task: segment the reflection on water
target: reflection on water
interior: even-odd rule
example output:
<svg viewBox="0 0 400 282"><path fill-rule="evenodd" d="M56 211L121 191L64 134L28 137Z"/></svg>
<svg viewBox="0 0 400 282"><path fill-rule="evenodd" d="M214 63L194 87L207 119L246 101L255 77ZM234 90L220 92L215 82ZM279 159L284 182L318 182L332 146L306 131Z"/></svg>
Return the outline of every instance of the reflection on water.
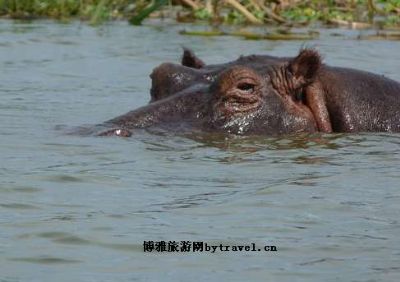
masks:
<svg viewBox="0 0 400 282"><path fill-rule="evenodd" d="M181 25L133 27L120 23L95 28L75 23L66 25L49 22L19 23L0 21L0 94L0 112L2 124L0 131L0 281L129 281L142 280L183 281L255 280L266 281L398 281L400 277L399 222L400 134L346 134L285 136L281 138L230 136L196 132L142 131L131 138L103 138L63 134L70 128L86 124L96 124L147 103L149 99L149 72L162 61L178 61L181 45L192 47L207 62L216 63L234 59L245 50L247 54L295 55L302 42L248 41L230 37L214 38L185 37L178 34ZM341 30L343 37L331 37L332 30L321 30L321 39L312 42L324 55L327 63L373 71L400 80L398 68L400 42L349 41L358 32ZM203 241L213 244L239 244L277 245L278 253L225 253L151 254L142 252L143 240Z"/></svg>

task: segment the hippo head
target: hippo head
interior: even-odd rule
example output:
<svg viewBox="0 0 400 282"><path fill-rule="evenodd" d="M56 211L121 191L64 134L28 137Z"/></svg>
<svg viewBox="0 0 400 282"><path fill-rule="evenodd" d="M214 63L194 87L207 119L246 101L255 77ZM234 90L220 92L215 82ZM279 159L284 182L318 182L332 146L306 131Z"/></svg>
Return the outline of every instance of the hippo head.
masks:
<svg viewBox="0 0 400 282"><path fill-rule="evenodd" d="M187 109L177 119L201 119L202 129L210 129L237 134L263 134L274 135L318 131L318 123L307 98L305 88L314 81L321 66L321 60L319 54L314 50L306 49L301 51L295 58L282 58L267 56L247 56L226 64L216 65L206 65L189 50L185 50L181 65L166 63L156 68L151 75L152 80L151 103L166 104L176 105L178 98L184 105L187 100ZM194 85L201 85L201 92L198 87L192 90Z"/></svg>
<svg viewBox="0 0 400 282"><path fill-rule="evenodd" d="M170 129L188 128L237 134L270 135L277 135L307 132L311 133L316 131L331 132L331 126L322 88L319 81L320 74L324 71L320 56L314 49L304 49L295 57L290 58L284 57L260 56L254 55L241 57L234 61L225 64L213 65L207 65L190 51L186 49L181 64L165 63L154 69L152 75L151 100L149 104L106 122L102 125L113 128L107 131L105 135L130 135L130 129L166 126Z"/></svg>

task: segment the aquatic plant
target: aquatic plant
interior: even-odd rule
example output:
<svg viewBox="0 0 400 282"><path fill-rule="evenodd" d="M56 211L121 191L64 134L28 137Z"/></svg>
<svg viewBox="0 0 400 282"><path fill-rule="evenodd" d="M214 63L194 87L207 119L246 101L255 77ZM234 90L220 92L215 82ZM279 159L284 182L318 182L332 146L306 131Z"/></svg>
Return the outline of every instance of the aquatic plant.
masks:
<svg viewBox="0 0 400 282"><path fill-rule="evenodd" d="M348 1L340 0L326 0L322 1L312 0L301 1L297 0L193 0L0 0L0 16L12 18L27 19L32 19L45 17L66 20L73 18L87 20L92 24L98 24L106 20L119 19L128 19L131 24L139 24L148 17L157 16L161 17L166 15L174 17L180 20L206 20L214 24L223 23L242 24L246 23L255 24L263 24L267 23L293 25L308 24L317 21L332 24L344 24L348 22L357 22L370 23L379 22L384 26L400 26L400 0L352 0Z"/></svg>

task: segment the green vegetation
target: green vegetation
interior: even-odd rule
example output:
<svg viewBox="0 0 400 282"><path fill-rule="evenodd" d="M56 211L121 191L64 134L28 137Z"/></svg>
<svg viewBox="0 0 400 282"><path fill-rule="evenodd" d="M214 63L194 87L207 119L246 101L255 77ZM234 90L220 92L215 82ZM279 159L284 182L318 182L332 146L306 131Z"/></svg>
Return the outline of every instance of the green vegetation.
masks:
<svg viewBox="0 0 400 282"><path fill-rule="evenodd" d="M381 27L400 27L400 0L325 0L321 1L313 0L300 1L295 0L167 0L26 0L0 0L0 16L4 17L21 19L52 18L64 21L74 18L88 21L92 24L98 24L105 21L117 19L125 19L134 24L139 24L148 17L172 17L180 21L193 21L197 20L208 21L214 25L222 23L237 24L249 23L254 24L304 25L316 22L321 22L325 24L351 25L352 23L377 24Z"/></svg>
<svg viewBox="0 0 400 282"><path fill-rule="evenodd" d="M0 16L17 19L25 19L29 20L39 18L51 18L66 21L73 18L77 18L88 21L92 24L97 24L108 20L125 18L134 7L132 6L131 1L123 0L0 0Z"/></svg>

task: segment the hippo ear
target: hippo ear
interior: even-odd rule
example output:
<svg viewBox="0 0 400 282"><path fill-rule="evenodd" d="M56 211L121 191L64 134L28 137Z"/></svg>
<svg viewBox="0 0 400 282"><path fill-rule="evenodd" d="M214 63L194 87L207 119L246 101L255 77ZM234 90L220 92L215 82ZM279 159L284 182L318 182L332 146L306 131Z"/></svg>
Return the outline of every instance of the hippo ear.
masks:
<svg viewBox="0 0 400 282"><path fill-rule="evenodd" d="M183 66L199 69L205 66L205 63L195 55L193 51L189 49L185 48L183 48L183 54L181 62Z"/></svg>
<svg viewBox="0 0 400 282"><path fill-rule="evenodd" d="M322 63L321 58L319 54L316 50L310 49L304 49L300 51L299 55L290 61L288 66L288 70L296 79L300 83L304 85L312 82L315 78Z"/></svg>

